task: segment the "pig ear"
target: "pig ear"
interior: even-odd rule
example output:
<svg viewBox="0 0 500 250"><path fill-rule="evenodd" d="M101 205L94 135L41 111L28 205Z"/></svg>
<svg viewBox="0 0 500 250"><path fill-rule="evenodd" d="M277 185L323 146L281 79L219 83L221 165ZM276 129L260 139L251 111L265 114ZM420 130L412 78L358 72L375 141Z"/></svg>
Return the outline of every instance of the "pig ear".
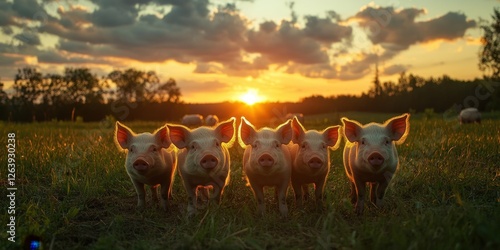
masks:
<svg viewBox="0 0 500 250"><path fill-rule="evenodd" d="M171 143L171 141L169 135L169 131L167 126L163 126L156 131L154 132L157 143L163 148L167 148L170 147Z"/></svg>
<svg viewBox="0 0 500 250"><path fill-rule="evenodd" d="M167 125L169 132L169 136L170 140L177 148L181 149L187 147L188 143L188 139L190 132L188 128L184 126L180 125Z"/></svg>
<svg viewBox="0 0 500 250"><path fill-rule="evenodd" d="M278 127L276 131L278 136L278 140L283 144L288 144L292 140L293 134L293 130L291 124L292 123L291 119L279 126Z"/></svg>
<svg viewBox="0 0 500 250"><path fill-rule="evenodd" d="M347 119L348 118L343 117L341 120L343 124L344 132L344 134L346 138L349 142L354 142L359 140L360 133L362 129L362 125L360 124L356 121Z"/></svg>
<svg viewBox="0 0 500 250"><path fill-rule="evenodd" d="M298 121L297 117L294 116L292 120L292 127L293 133L292 138L292 142L296 144L299 144L301 140L302 140L305 133L305 130L301 123Z"/></svg>
<svg viewBox="0 0 500 250"><path fill-rule="evenodd" d="M235 120L237 120L233 117L228 120L220 123L219 124L215 129L216 134L217 134L222 142L231 144L234 140L235 136Z"/></svg>
<svg viewBox="0 0 500 250"><path fill-rule="evenodd" d="M385 122L385 124L384 124L388 130L390 134L391 139L395 141L397 143L395 144L400 144L404 142L409 132L409 119L410 115L408 113L392 118Z"/></svg>
<svg viewBox="0 0 500 250"><path fill-rule="evenodd" d="M239 134L239 144L244 148L248 145L252 144L255 138L256 131L253 125L247 121L245 117L241 117L241 121L238 134Z"/></svg>
<svg viewBox="0 0 500 250"><path fill-rule="evenodd" d="M115 136L116 142L119 147L123 149L127 149L129 145L131 138L136 135L135 134L131 129L117 121L115 127Z"/></svg>
<svg viewBox="0 0 500 250"><path fill-rule="evenodd" d="M340 143L339 137L340 127L341 126L333 126L326 128L323 132L323 136L326 144L334 150L335 150L339 147Z"/></svg>

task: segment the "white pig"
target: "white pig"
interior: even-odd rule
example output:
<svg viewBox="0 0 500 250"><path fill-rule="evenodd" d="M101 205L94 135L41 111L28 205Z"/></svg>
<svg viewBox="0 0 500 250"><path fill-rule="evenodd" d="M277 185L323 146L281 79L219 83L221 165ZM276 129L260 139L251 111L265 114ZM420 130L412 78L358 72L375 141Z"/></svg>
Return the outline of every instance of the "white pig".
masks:
<svg viewBox="0 0 500 250"><path fill-rule="evenodd" d="M181 120L182 125L189 127L198 127L202 125L203 125L203 116L202 116L198 114L188 114L183 116L182 121Z"/></svg>
<svg viewBox="0 0 500 250"><path fill-rule="evenodd" d="M252 189L258 204L257 208L259 213L264 214L265 210L264 197L263 189L265 185L275 187L275 192L277 195L280 214L286 217L288 213L288 208L286 202L286 196L291 176L291 158L287 145L292 140L292 129L290 120L279 126L275 130L268 128L263 128L258 131L242 116L239 131L239 141L241 146L245 149L243 159L243 170Z"/></svg>
<svg viewBox="0 0 500 250"><path fill-rule="evenodd" d="M196 213L198 188L202 188L202 192L208 191L208 187L213 188L213 195L209 198L219 204L220 202L224 187L228 184L230 171L230 156L227 147L233 144L235 137L235 117L221 123L216 128L201 127L191 130L184 126L180 125L167 125L170 131L170 138L173 144L180 149L179 154L179 172L182 178L184 186L189 197L187 210L189 215Z"/></svg>
<svg viewBox="0 0 500 250"><path fill-rule="evenodd" d="M161 204L164 209L167 209L168 201L171 197L171 189L174 178L174 174L176 167L176 160L175 149L170 141L168 128L164 126L159 129L152 134L148 133L135 134L131 129L119 122L116 122L115 131L115 139L118 146L127 152L125 167L138 195L138 208L143 208L145 205L145 193L144 184L150 185L154 203L158 201L157 192L157 186L161 184Z"/></svg>
<svg viewBox="0 0 500 250"><path fill-rule="evenodd" d="M478 122L476 123L481 123L481 115L479 111L475 108L466 108L461 111L459 115L459 120L461 124L473 123Z"/></svg>
<svg viewBox="0 0 500 250"><path fill-rule="evenodd" d="M344 134L347 141L344 150L344 167L351 184L351 201L355 206L355 212L359 215L363 213L365 194L365 186L367 182L371 184L370 195L370 201L379 207L383 206L383 198L387 187L399 165L399 160L395 144L400 144L404 142L409 132L409 114L403 114L403 115L391 118L383 124L371 123L364 125L346 118L341 119L344 126Z"/></svg>
<svg viewBox="0 0 500 250"><path fill-rule="evenodd" d="M214 126L219 122L219 118L215 115L208 115L205 119L205 125L208 126Z"/></svg>
<svg viewBox="0 0 500 250"><path fill-rule="evenodd" d="M330 154L329 149L336 150L340 145L339 134L340 126L332 126L328 127L322 131L312 130L306 130L295 116L292 121L293 134L292 143L288 145L292 156L292 170L291 181L295 196L297 206L302 206L302 199L308 199L309 195L308 188L308 184L313 183L315 190L315 197L317 205L321 205L324 195L324 190L326 179L330 169Z"/></svg>

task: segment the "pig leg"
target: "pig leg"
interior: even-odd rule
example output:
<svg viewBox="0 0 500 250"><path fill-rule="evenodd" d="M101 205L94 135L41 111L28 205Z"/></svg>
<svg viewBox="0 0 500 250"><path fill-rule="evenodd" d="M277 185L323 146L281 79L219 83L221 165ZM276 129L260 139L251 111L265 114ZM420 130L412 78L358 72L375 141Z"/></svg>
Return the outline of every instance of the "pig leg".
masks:
<svg viewBox="0 0 500 250"><path fill-rule="evenodd" d="M264 199L263 186L258 185L251 182L250 182L253 192L254 190L254 195L256 199L258 204L257 211L259 213L262 215L266 214L265 213L265 206Z"/></svg>
<svg viewBox="0 0 500 250"><path fill-rule="evenodd" d="M376 205L377 199L377 190L379 186L379 184L375 182L374 182L370 184L370 201L375 205Z"/></svg>
<svg viewBox="0 0 500 250"><path fill-rule="evenodd" d="M302 187L303 193L303 197L305 201L309 200L309 191L308 184L303 184Z"/></svg>
<svg viewBox="0 0 500 250"><path fill-rule="evenodd" d="M144 184L139 182L135 180L132 180L134 186L138 196L137 208L141 209L145 207L145 193Z"/></svg>
<svg viewBox="0 0 500 250"><path fill-rule="evenodd" d="M292 182L292 186L294 191L296 204L297 207L301 207L302 205L303 193L302 186L299 184L295 182Z"/></svg>
<svg viewBox="0 0 500 250"><path fill-rule="evenodd" d="M187 208L188 216L194 215L196 213L197 201L197 186L193 186L195 187L187 187L186 190L188 194L188 204Z"/></svg>
<svg viewBox="0 0 500 250"><path fill-rule="evenodd" d="M357 181L355 180L356 191L357 195L357 201L355 205L355 211L357 215L361 215L363 212L364 206L364 202L366 190L366 183L364 182Z"/></svg>
<svg viewBox="0 0 500 250"><path fill-rule="evenodd" d="M223 190L223 186L222 188L217 185L213 185L213 194L210 200L215 202L218 206L220 204L221 200L221 195Z"/></svg>
<svg viewBox="0 0 500 250"><path fill-rule="evenodd" d="M393 175L393 173L389 172L387 172L383 174L385 178L383 181L379 182L378 187L376 194L376 196L375 205L380 208L383 206L383 199L384 195L389 183L392 179Z"/></svg>
<svg viewBox="0 0 500 250"><path fill-rule="evenodd" d="M170 184L162 184L161 187L161 191L160 195L161 199L161 205L164 210L167 210L168 205L168 201L170 197L170 192L171 192L170 188Z"/></svg>
<svg viewBox="0 0 500 250"><path fill-rule="evenodd" d="M378 185L378 189L376 193L376 199L374 205L375 203L376 207L381 208L383 205L383 198L386 190L388 186L388 182L386 181L384 181L379 184Z"/></svg>
<svg viewBox="0 0 500 250"><path fill-rule="evenodd" d="M351 204L356 204L357 200L356 187L354 183L355 182L350 181L351 187L350 196L351 200Z"/></svg>
<svg viewBox="0 0 500 250"><path fill-rule="evenodd" d="M315 186L315 198L317 206L322 206L324 198L324 190L326 179L324 181L320 181L314 184Z"/></svg>
<svg viewBox="0 0 500 250"><path fill-rule="evenodd" d="M151 188L150 189L152 196L152 202L156 204L157 203L158 203L157 187L157 185L153 185L149 187Z"/></svg>
<svg viewBox="0 0 500 250"><path fill-rule="evenodd" d="M278 189L278 196L279 210L281 214L283 217L287 217L288 212L288 208L286 202L286 195L288 187L288 182L284 182L281 186L277 186L276 189L277 191Z"/></svg>

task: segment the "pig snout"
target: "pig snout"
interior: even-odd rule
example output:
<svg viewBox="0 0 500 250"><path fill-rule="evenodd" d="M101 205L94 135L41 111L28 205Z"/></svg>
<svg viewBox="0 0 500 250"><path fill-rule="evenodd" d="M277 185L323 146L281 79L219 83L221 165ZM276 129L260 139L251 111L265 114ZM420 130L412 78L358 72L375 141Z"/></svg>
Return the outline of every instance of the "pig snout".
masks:
<svg viewBox="0 0 500 250"><path fill-rule="evenodd" d="M264 154L260 156L258 160L259 165L263 167L272 167L274 164L274 160L272 156L268 154Z"/></svg>
<svg viewBox="0 0 500 250"><path fill-rule="evenodd" d="M200 164L202 167L208 170L215 168L218 164L218 159L214 156L210 154L209 154L207 155L206 155L201 159Z"/></svg>
<svg viewBox="0 0 500 250"><path fill-rule="evenodd" d="M308 166L313 169L318 169L322 167L323 166L323 162L320 158L316 157L311 158L308 162Z"/></svg>
<svg viewBox="0 0 500 250"><path fill-rule="evenodd" d="M368 158L368 161L372 166L377 167L381 166L384 162L384 157L379 153L375 152L375 153L370 154Z"/></svg>
<svg viewBox="0 0 500 250"><path fill-rule="evenodd" d="M150 165L149 164L148 162L143 159L139 158L140 159L135 160L133 164L133 166L136 170L140 171L144 171L148 169Z"/></svg>

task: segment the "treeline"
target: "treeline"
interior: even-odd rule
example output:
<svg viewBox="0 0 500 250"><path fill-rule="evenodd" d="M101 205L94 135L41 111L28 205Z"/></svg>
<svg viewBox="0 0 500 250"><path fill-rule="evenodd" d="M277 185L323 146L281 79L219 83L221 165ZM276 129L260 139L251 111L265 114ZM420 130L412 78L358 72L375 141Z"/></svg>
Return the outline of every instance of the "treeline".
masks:
<svg viewBox="0 0 500 250"><path fill-rule="evenodd" d="M169 79L163 83L154 71L147 72L131 68L126 70L114 70L104 77L99 78L87 68L66 68L63 74L48 74L44 75L35 68L26 67L18 70L14 78L12 93L7 94L3 83L0 83L0 120L23 122L61 120L73 120L80 119L86 121L95 121L102 120L105 116L123 112L123 105L133 109L149 111L142 116L134 115L139 119L149 119L153 120L164 118L161 114L170 109L176 109L181 101L181 93L174 79Z"/></svg>
<svg viewBox="0 0 500 250"><path fill-rule="evenodd" d="M317 95L304 98L298 102L276 103L265 103L248 106L242 103L226 102L211 104L190 104L181 102L181 92L174 79L162 83L155 72L146 72L134 69L122 71L116 70L101 78L94 75L86 68L66 68L63 75L53 74L43 75L34 68L22 68L16 74L12 93L8 94L0 87L0 120L20 122L62 120L100 121L110 115L119 120L140 120L179 121L184 114L195 113L204 115L216 114L221 118L245 116L253 120L268 121L272 119L280 120L288 113L301 113L308 115L337 112L357 111L372 112L388 112L395 113L412 112L416 113L428 110L435 112L458 111L466 107L476 107L482 110L500 110L500 83L491 79L478 79L471 81L463 81L444 76L437 78L425 78L402 72L397 82L380 82L377 73L368 92L358 96L352 95L326 96Z"/></svg>

